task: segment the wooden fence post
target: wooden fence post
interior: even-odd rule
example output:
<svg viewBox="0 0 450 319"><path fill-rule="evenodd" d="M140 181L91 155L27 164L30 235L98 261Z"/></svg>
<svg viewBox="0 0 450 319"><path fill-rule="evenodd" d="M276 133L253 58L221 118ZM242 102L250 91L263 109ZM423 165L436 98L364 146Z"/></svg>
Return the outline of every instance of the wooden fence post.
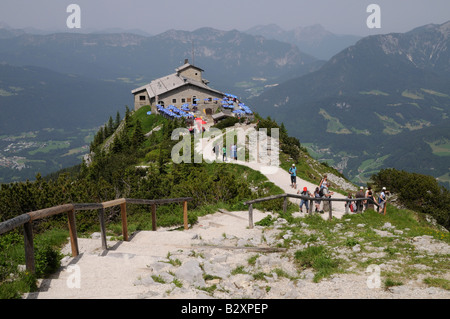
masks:
<svg viewBox="0 0 450 319"><path fill-rule="evenodd" d="M329 201L329 220L332 220L332 201Z"/></svg>
<svg viewBox="0 0 450 319"><path fill-rule="evenodd" d="M121 212L122 226L122 231L123 239L124 241L128 241L128 237L127 222L127 218L126 203L124 203L120 205Z"/></svg>
<svg viewBox="0 0 450 319"><path fill-rule="evenodd" d="M73 210L68 212L67 211L68 219L68 225L69 229L70 237L72 252L72 257L75 257L79 255L79 251L78 244L76 227L75 216L75 211Z"/></svg>
<svg viewBox="0 0 450 319"><path fill-rule="evenodd" d="M102 248L103 250L107 250L106 231L104 215L105 215L105 208L102 208L98 210L101 232Z"/></svg>
<svg viewBox="0 0 450 319"><path fill-rule="evenodd" d="M26 269L29 271L34 274L35 272L35 266L34 251L33 238L32 223L31 221L24 224L24 245L25 249Z"/></svg>
<svg viewBox="0 0 450 319"><path fill-rule="evenodd" d="M252 229L253 229L253 204L250 204L249 207L249 228Z"/></svg>
<svg viewBox="0 0 450 319"><path fill-rule="evenodd" d="M314 200L310 200L309 203L309 209L308 213L311 215L313 210Z"/></svg>
<svg viewBox="0 0 450 319"><path fill-rule="evenodd" d="M186 230L188 230L188 223L187 206L187 201L184 201L183 204L183 212L184 228Z"/></svg>
<svg viewBox="0 0 450 319"><path fill-rule="evenodd" d="M156 204L152 204L151 206L152 210L152 231L156 231L157 230L156 219Z"/></svg>
<svg viewBox="0 0 450 319"><path fill-rule="evenodd" d="M287 196L284 197L283 207L283 211L285 214L287 210L288 198Z"/></svg>

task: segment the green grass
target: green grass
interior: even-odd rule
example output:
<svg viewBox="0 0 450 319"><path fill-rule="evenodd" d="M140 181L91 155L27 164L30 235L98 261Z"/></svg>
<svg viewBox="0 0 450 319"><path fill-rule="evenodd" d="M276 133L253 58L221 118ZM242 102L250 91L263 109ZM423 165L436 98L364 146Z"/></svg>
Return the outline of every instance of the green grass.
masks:
<svg viewBox="0 0 450 319"><path fill-rule="evenodd" d="M327 277L337 272L342 272L339 268L339 260L332 258L327 248L321 245L322 246L310 246L303 250L299 250L295 252L295 260L298 265L302 268L313 268L316 272L313 279L314 282L319 282L322 278Z"/></svg>
<svg viewBox="0 0 450 319"><path fill-rule="evenodd" d="M427 142L427 144L429 144L432 149L433 154L439 156L450 156L450 141L446 139L444 139L436 141L432 142Z"/></svg>
<svg viewBox="0 0 450 319"><path fill-rule="evenodd" d="M360 94L367 95L375 95L379 96L380 95L385 96L389 96L389 94L381 91L379 90L372 90L370 91L365 91L359 92Z"/></svg>
<svg viewBox="0 0 450 319"><path fill-rule="evenodd" d="M48 153L55 150L66 149L70 147L70 143L67 141L48 141L43 146L38 148L38 149L28 152L31 155L35 155L38 153Z"/></svg>
<svg viewBox="0 0 450 319"><path fill-rule="evenodd" d="M19 299L23 293L36 291L37 288L36 283L36 278L43 278L51 274L59 267L62 256L58 251L60 247L67 242L68 231L60 229L53 229L41 234L36 235L34 239L36 276L27 271L21 272L18 271L18 265L25 265L25 252L23 242L23 237L18 231L14 231L4 234L0 238L0 299ZM12 279L9 274L13 275Z"/></svg>
<svg viewBox="0 0 450 319"><path fill-rule="evenodd" d="M351 134L351 131L346 128L340 121L340 120L328 114L324 109L320 109L319 114L323 116L325 118L324 119L328 121L327 126L327 132L337 134Z"/></svg>
<svg viewBox="0 0 450 319"><path fill-rule="evenodd" d="M445 279L441 278L436 278L428 277L424 279L424 283L432 287L436 287L441 288L446 290L450 290L450 280Z"/></svg>
<svg viewBox="0 0 450 319"><path fill-rule="evenodd" d="M422 252L416 251L414 245L410 242L412 237L428 235L437 240L450 244L450 233L431 227L422 216L412 211L400 209L388 205L386 217L374 211L367 211L362 214L349 214L338 220L327 221L317 214L293 219L293 224L284 227L279 237L280 239L288 230L292 235L289 239L285 239L282 247L295 248L297 244L308 245L305 249L296 251L293 256L300 270L311 268L315 273L313 281L317 282L334 274L348 272L349 267L355 271L364 271L370 264L378 264L401 263L402 267L397 270L382 271L382 276L386 287L401 283L424 274L438 278L444 273L448 272L448 255L437 254L432 256L424 256ZM387 222L403 233L397 233L392 237L384 237L375 232L374 228L380 230ZM331 254L337 250L347 251L343 260L339 255ZM436 285L446 286L448 282L441 280L437 280ZM361 258L361 254L368 254L375 253L375 257ZM360 245L360 253L351 251L356 245ZM415 267L419 264L426 266L425 268Z"/></svg>
<svg viewBox="0 0 450 319"><path fill-rule="evenodd" d="M416 100L423 100L424 98L424 97L421 93L408 91L409 90L406 90L402 92L402 96L408 98Z"/></svg>

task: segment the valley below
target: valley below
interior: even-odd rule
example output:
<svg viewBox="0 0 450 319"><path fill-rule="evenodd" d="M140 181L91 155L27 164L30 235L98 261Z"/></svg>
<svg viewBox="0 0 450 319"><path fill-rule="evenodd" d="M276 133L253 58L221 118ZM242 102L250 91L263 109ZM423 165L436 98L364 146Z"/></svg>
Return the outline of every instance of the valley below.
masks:
<svg viewBox="0 0 450 319"><path fill-rule="evenodd" d="M98 129L98 127L90 129L78 129L70 130L46 128L41 130L25 132L11 135L0 135L0 183L8 183L29 180L33 180L38 173L44 176L60 170L69 167L82 163L83 156L89 152L89 145Z"/></svg>

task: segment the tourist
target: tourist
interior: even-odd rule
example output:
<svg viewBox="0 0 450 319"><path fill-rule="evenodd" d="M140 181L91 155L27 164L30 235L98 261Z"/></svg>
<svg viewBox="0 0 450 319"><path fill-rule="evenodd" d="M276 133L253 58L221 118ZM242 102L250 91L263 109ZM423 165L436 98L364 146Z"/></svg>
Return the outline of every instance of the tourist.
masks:
<svg viewBox="0 0 450 319"><path fill-rule="evenodd" d="M323 194L322 198L331 198L331 197L334 193L335 192L330 192L328 188L329 185L327 180L327 176L325 174L324 179L326 180L322 180L320 186ZM329 211L331 206L330 205L330 201L324 201L323 206L323 210L325 211Z"/></svg>
<svg viewBox="0 0 450 319"><path fill-rule="evenodd" d="M231 146L231 157L235 160L237 160L237 146L238 145L234 144L232 145Z"/></svg>
<svg viewBox="0 0 450 319"><path fill-rule="evenodd" d="M363 202L362 200L358 200L357 202L356 200L356 205L357 209L356 212L358 213L362 212L363 208ZM364 193L364 188L361 186L359 190L359 191L356 192L355 197L356 198L364 198L365 194Z"/></svg>
<svg viewBox="0 0 450 319"><path fill-rule="evenodd" d="M368 187L365 193L365 198L369 198L369 193L373 194L372 193L371 190L371 186L368 186ZM367 210L368 208L368 200L365 200L364 203L364 210Z"/></svg>
<svg viewBox="0 0 450 319"><path fill-rule="evenodd" d="M322 179L319 184L320 189L322 189L326 187L327 189L329 186L329 184L327 179L327 175L324 175Z"/></svg>
<svg viewBox="0 0 450 319"><path fill-rule="evenodd" d="M304 204L306 208L306 212L310 211L309 210L308 200L306 199L301 198L300 205L300 212L302 212L302 207ZM311 193L307 190L307 187L304 187L302 192L299 191L296 193L304 196L312 197Z"/></svg>
<svg viewBox="0 0 450 319"><path fill-rule="evenodd" d="M226 150L226 146L223 146L222 151L223 155L222 153L223 157L223 158L224 163L227 159Z"/></svg>
<svg viewBox="0 0 450 319"><path fill-rule="evenodd" d="M315 191L314 192L314 197L316 198L315 203L315 212L319 212L320 210L320 205L321 201L316 199L322 197L320 196L320 192L319 187L316 187ZM323 211L322 212L323 214Z"/></svg>
<svg viewBox="0 0 450 319"><path fill-rule="evenodd" d="M373 211L374 207L375 199L371 190L369 190L367 194L366 198L368 198L367 203L366 210L368 209L372 209Z"/></svg>
<svg viewBox="0 0 450 319"><path fill-rule="evenodd" d="M296 181L296 175L297 169L295 165L296 164L292 164L292 166L289 170L290 175L291 179L291 187L295 189L297 188Z"/></svg>
<svg viewBox="0 0 450 319"><path fill-rule="evenodd" d="M356 205L354 201L347 201L345 205L346 208L347 206L350 210L352 212L356 211ZM351 193L348 193L347 199L351 199L353 198ZM346 211L347 213L347 210Z"/></svg>
<svg viewBox="0 0 450 319"><path fill-rule="evenodd" d="M382 213L384 210L385 212L386 196L386 187L384 187L383 186L382 191L378 199L379 206L377 211L379 212L381 208Z"/></svg>

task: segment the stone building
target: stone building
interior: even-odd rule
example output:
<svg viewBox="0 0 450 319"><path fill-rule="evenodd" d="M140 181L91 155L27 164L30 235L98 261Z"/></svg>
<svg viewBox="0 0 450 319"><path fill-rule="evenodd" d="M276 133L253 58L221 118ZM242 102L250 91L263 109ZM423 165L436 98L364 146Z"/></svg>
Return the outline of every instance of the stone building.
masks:
<svg viewBox="0 0 450 319"><path fill-rule="evenodd" d="M197 104L197 109L207 115L214 114L219 106L218 100L224 97L224 93L213 89L208 86L209 82L201 77L204 70L189 63L186 58L185 64L176 69L176 73L165 76L155 80L144 86L135 89L131 92L134 96L134 107L136 111L143 106L150 105L153 114L157 112L156 105L158 104L164 107L173 105L179 108L184 104L188 104L192 108L193 104Z"/></svg>

